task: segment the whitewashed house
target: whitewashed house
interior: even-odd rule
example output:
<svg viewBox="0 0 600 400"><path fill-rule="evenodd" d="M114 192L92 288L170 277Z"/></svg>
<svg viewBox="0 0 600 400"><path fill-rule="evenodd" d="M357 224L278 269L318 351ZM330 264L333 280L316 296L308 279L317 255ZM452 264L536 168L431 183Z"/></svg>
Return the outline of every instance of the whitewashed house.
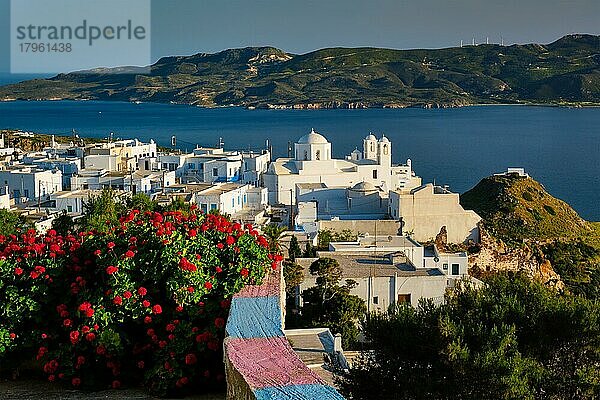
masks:
<svg viewBox="0 0 600 400"><path fill-rule="evenodd" d="M60 170L43 170L32 167L15 166L0 171L0 186L4 187L8 186L12 197L17 204L30 201L36 200L49 194L62 191L62 174Z"/></svg>
<svg viewBox="0 0 600 400"><path fill-rule="evenodd" d="M467 274L468 256L466 252L448 253L441 252L433 245L425 247L408 236L371 236L367 235L358 238L357 242L344 242L330 243L328 251L318 251L317 256L321 258L331 258L337 261L342 269L343 279L350 279L356 281L358 285L350 292L365 300L369 311L386 310L391 303L406 302L416 306L421 299L430 299L437 303L443 302L446 291L455 287L458 280L468 280L472 282L478 282ZM305 279L300 288L300 292L316 284L316 278L309 273L309 267L317 258L308 259L300 258L295 261L305 268Z"/></svg>

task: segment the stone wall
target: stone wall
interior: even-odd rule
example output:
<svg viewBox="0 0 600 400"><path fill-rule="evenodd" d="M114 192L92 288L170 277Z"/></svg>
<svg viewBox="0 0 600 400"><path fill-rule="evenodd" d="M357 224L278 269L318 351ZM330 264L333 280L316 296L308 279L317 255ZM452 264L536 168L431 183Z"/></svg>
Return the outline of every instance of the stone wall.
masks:
<svg viewBox="0 0 600 400"><path fill-rule="evenodd" d="M283 332L285 296L282 271L280 267L279 272L271 274L261 286L248 286L233 298L229 317L226 328L226 338L224 343L227 384L227 400L250 400L285 399L306 400L310 399L339 400L345 399L333 387L329 386L303 363L293 350Z"/></svg>
<svg viewBox="0 0 600 400"><path fill-rule="evenodd" d="M390 235L394 236L398 234L400 227L399 221L393 220L323 220L318 222L318 230L329 230L339 232L346 230L350 230L356 233L369 233L369 235Z"/></svg>

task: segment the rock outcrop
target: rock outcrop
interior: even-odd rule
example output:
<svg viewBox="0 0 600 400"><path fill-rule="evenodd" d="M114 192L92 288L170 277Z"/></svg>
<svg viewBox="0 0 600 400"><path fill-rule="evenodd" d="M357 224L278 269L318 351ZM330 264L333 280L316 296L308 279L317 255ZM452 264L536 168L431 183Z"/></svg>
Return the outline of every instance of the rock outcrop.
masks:
<svg viewBox="0 0 600 400"><path fill-rule="evenodd" d="M506 246L501 240L496 239L489 235L483 226L480 226L481 239L479 245L479 251L469 255L469 273L473 276L480 278L484 277L488 274L503 272L522 273L547 285L552 286L560 290L564 289L564 284L559 274L554 271L551 264L537 248L534 243L524 244L520 247L513 248Z"/></svg>

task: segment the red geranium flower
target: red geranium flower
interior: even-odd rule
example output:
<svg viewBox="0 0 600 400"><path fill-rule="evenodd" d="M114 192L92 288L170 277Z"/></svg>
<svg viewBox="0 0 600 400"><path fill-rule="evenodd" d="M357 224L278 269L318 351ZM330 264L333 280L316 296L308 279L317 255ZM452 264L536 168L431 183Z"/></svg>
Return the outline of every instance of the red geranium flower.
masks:
<svg viewBox="0 0 600 400"><path fill-rule="evenodd" d="M130 291L126 291L123 293L123 297L127 298L125 299L130 299L132 297L132 293Z"/></svg>
<svg viewBox="0 0 600 400"><path fill-rule="evenodd" d="M211 282L205 282L204 286L207 290L211 290L213 286Z"/></svg>
<svg viewBox="0 0 600 400"><path fill-rule="evenodd" d="M72 344L76 344L79 340L80 333L78 332L80 331L71 331L69 337L70 335L70 340Z"/></svg>
<svg viewBox="0 0 600 400"><path fill-rule="evenodd" d="M96 335L94 333L90 332L91 333L86 334L85 339L89 342L91 342L95 340Z"/></svg>
<svg viewBox="0 0 600 400"><path fill-rule="evenodd" d="M144 300L142 303L143 306L147 308L150 307L151 303L147 300Z"/></svg>
<svg viewBox="0 0 600 400"><path fill-rule="evenodd" d="M225 326L225 321L224 319L219 317L220 318L216 318L214 322L215 325L217 329L223 328L224 324Z"/></svg>
<svg viewBox="0 0 600 400"><path fill-rule="evenodd" d="M145 296L147 294L147 290L143 287L140 287L137 292L141 296Z"/></svg>
<svg viewBox="0 0 600 400"><path fill-rule="evenodd" d="M76 377L75 377L73 378L72 378L71 382L74 387L76 387L80 386L81 382L81 379Z"/></svg>
<svg viewBox="0 0 600 400"><path fill-rule="evenodd" d="M111 241L111 242L108 243L107 246L108 249L113 249L115 247L115 243Z"/></svg>
<svg viewBox="0 0 600 400"><path fill-rule="evenodd" d="M119 269L113 266L108 266L106 269L106 273L110 275L111 275L117 272L118 270Z"/></svg>
<svg viewBox="0 0 600 400"><path fill-rule="evenodd" d="M197 357L193 354L189 353L191 354L187 354L185 358L185 363L188 365L194 365L197 361Z"/></svg>
<svg viewBox="0 0 600 400"><path fill-rule="evenodd" d="M135 256L135 253L133 251L129 250L125 253L125 257L127 258L131 258Z"/></svg>
<svg viewBox="0 0 600 400"><path fill-rule="evenodd" d="M23 269L19 267L18 267L14 269L14 274L18 276L19 276L23 273Z"/></svg>
<svg viewBox="0 0 600 400"><path fill-rule="evenodd" d="M122 298L119 296L115 296L113 300L113 304L117 305L121 305L122 303Z"/></svg>
<svg viewBox="0 0 600 400"><path fill-rule="evenodd" d="M159 305L157 304L153 306L152 310L154 314L161 314L162 312L162 307Z"/></svg>

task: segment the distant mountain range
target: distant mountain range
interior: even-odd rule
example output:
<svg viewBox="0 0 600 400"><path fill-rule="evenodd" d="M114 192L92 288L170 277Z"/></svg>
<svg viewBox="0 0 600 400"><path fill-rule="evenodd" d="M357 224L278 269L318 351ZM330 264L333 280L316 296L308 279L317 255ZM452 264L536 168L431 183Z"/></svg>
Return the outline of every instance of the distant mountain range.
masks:
<svg viewBox="0 0 600 400"><path fill-rule="evenodd" d="M151 74L142 74L135 68L120 67L120 74L115 74L109 69L98 69L84 73L61 74L49 79L36 79L0 87L0 100L103 100L191 104L205 107L236 106L268 108L450 107L476 104L521 103L544 103L570 105L600 105L600 36L578 34L566 36L548 45L535 44L503 46L493 44L441 49L396 50L373 48L329 48L301 55L290 54L272 47L255 47L227 50L216 53L162 58L151 67Z"/></svg>

